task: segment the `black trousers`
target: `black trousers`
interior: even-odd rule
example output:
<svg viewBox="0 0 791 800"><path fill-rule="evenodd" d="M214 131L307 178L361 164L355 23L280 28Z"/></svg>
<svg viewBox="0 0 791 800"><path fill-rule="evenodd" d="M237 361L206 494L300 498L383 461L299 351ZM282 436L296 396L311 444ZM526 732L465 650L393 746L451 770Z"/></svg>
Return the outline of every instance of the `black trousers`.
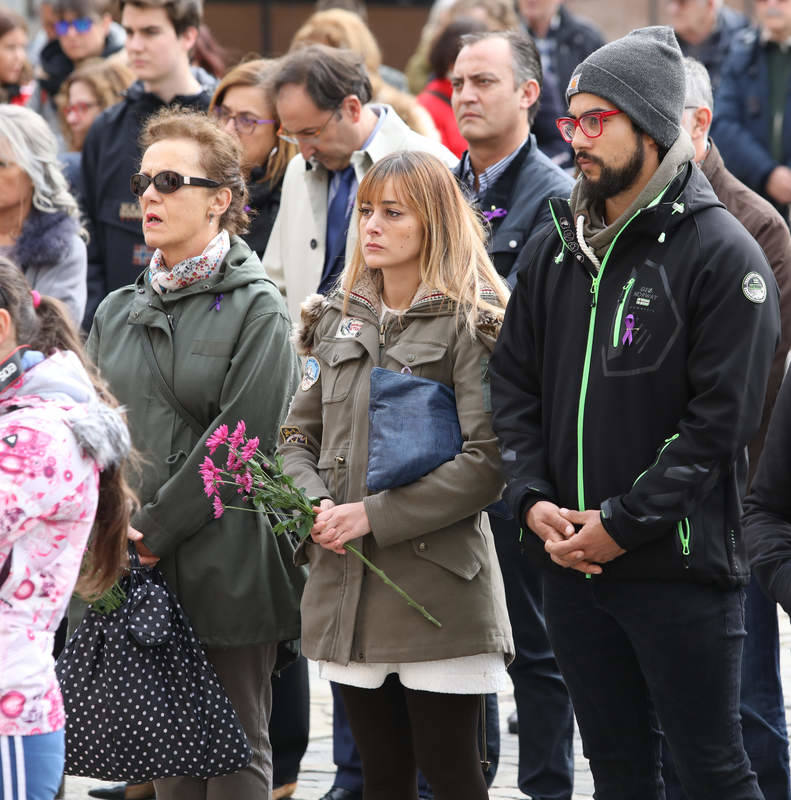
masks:
<svg viewBox="0 0 791 800"><path fill-rule="evenodd" d="M486 800L488 793L481 766L478 744L478 727L480 708L480 695L458 695L410 690L402 685L395 674L390 674L380 688L362 689L345 685L340 686L349 723L361 756L364 782L363 800L417 800L417 770L421 770L432 788L436 800Z"/></svg>
<svg viewBox="0 0 791 800"><path fill-rule="evenodd" d="M273 770L273 786L277 787L297 781L301 761L308 747L310 699L309 691L308 665L305 656L299 656L296 662L282 670L279 675L272 675L272 707L269 725L269 731L272 748Z"/></svg>
<svg viewBox="0 0 791 800"><path fill-rule="evenodd" d="M511 622L516 656L508 669L513 684L519 727L518 787L522 793L537 800L572 800L574 772L573 747L574 720L572 705L548 638L544 616L542 568L522 552L519 540L519 526L516 521L490 516L495 545L503 577L507 607ZM526 530L524 536L535 536Z"/></svg>
<svg viewBox="0 0 791 800"><path fill-rule="evenodd" d="M740 669L744 636L744 592L689 583L619 582L585 578L579 573L550 570L544 575L544 608L550 640L570 694L594 780L596 800L666 800L661 773L662 729L687 797L696 800L764 800L743 746L739 709Z"/></svg>

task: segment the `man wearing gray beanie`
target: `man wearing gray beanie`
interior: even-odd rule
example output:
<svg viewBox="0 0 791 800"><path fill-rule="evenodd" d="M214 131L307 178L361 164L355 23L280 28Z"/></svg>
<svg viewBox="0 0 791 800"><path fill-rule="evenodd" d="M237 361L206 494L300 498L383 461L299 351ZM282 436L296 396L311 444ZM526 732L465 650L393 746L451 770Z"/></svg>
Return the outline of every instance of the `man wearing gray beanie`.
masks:
<svg viewBox="0 0 791 800"><path fill-rule="evenodd" d="M640 29L592 53L573 73L567 89L570 116L557 120L560 133L572 146L580 174L569 199L550 199L553 222L520 259L517 281L489 367L495 431L500 438L507 481L505 497L525 531L525 548L544 564L544 604L549 637L569 689L599 800L665 800L661 774L661 728L689 800L761 800L762 796L744 750L739 715L739 669L744 631L744 589L749 573L740 530L740 485L746 444L758 430L767 381L780 331L777 286L761 249L719 201L693 161L694 147L680 124L686 90L682 57L670 27Z"/></svg>

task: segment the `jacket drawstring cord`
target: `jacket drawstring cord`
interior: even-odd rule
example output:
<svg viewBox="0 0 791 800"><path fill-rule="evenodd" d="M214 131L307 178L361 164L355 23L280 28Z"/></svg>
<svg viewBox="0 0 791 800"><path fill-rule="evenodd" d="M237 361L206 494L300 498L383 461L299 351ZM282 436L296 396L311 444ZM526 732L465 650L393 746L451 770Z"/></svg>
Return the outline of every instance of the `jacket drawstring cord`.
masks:
<svg viewBox="0 0 791 800"><path fill-rule="evenodd" d="M580 247L588 258L594 265L598 272L601 268L601 263L595 254L593 250L587 243L584 238L584 226L585 216L581 214L577 217L577 222L576 229L577 237Z"/></svg>

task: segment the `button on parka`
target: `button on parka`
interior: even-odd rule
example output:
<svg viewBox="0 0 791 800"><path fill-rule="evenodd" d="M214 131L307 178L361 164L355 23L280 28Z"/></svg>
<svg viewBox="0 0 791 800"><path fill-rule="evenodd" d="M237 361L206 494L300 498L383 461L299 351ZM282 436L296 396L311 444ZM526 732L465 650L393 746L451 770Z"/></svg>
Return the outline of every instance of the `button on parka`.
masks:
<svg viewBox="0 0 791 800"><path fill-rule="evenodd" d="M310 297L304 304L297 348L312 359L292 404L280 448L287 470L312 497L333 499L337 504L363 501L373 531L354 542L366 556L443 624L438 630L352 555L337 555L308 540L299 554L311 565L302 605L302 651L310 658L339 662L415 662L502 651L510 662L513 647L501 576L491 534L481 510L499 497L503 485L497 443L490 425L488 358L500 325L492 315L481 313L474 339L456 318L454 305L446 296L422 287L409 310L400 318L388 316L380 327L378 294L369 277L354 286L345 315L342 294ZM366 488L370 370L378 365L398 372L407 366L414 375L439 381L454 389L464 443L460 454L411 484L370 494ZM493 293L485 299L497 302Z"/></svg>

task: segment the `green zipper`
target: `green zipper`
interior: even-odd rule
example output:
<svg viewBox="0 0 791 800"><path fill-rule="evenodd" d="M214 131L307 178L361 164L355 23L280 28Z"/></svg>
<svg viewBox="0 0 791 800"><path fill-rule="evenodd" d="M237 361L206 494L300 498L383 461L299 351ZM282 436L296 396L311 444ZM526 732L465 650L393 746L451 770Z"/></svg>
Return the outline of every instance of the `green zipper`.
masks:
<svg viewBox="0 0 791 800"><path fill-rule="evenodd" d="M677 530L682 549L682 555L686 557L690 555L691 526L687 517L677 523Z"/></svg>
<svg viewBox="0 0 791 800"><path fill-rule="evenodd" d="M577 487L578 493L578 506L581 511L586 509L583 468L583 436L585 403L587 392L592 352L592 347L594 335L599 285L609 258L618 239L631 222L641 213L639 209L624 225L616 235L611 243L603 260L596 276L592 279L591 292L593 296L591 306L588 333L579 400L577 425L578 469Z"/></svg>
<svg viewBox="0 0 791 800"><path fill-rule="evenodd" d="M635 282L635 278L630 278L628 282L624 285L622 297L617 310L613 335L613 347L616 348L619 346L620 330L624 308L630 291Z"/></svg>
<svg viewBox="0 0 791 800"><path fill-rule="evenodd" d="M633 483L633 488L639 480L652 468L657 464L662 454L669 444L679 437L680 433L677 433L672 436L666 439L664 445L660 449L653 463L641 473L640 473Z"/></svg>
<svg viewBox="0 0 791 800"><path fill-rule="evenodd" d="M638 209L621 228L612 241L602 262L596 277L592 279L591 292L593 296L591 306L586 351L581 384L577 423L578 473L577 487L578 491L578 506L581 511L586 508L585 499L583 469L583 439L584 411L590 368L599 284L610 255L619 237L628 226L640 213L642 209ZM550 208L555 226L560 236L562 248L568 248L563 236L563 232L551 203ZM650 208L658 205L670 185L672 179L664 188L645 208Z"/></svg>

